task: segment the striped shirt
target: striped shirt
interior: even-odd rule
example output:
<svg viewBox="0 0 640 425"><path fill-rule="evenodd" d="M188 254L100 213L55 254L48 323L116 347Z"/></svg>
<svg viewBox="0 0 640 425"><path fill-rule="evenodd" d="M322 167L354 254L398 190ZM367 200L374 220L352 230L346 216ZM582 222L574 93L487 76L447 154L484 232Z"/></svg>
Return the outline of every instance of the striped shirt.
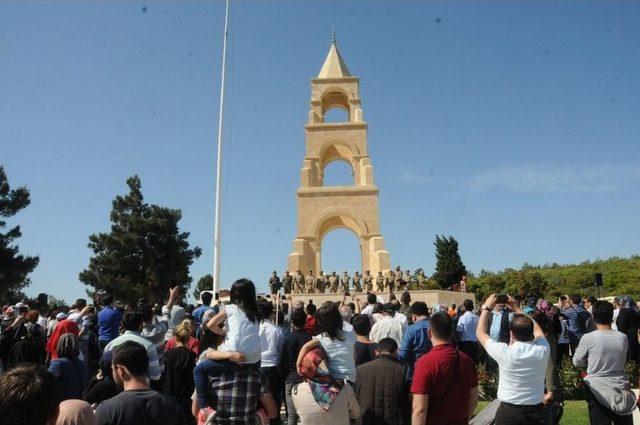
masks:
<svg viewBox="0 0 640 425"><path fill-rule="evenodd" d="M105 347L103 354L112 351L113 348L127 341L133 341L143 346L147 351L149 360L148 375L151 380L155 381L160 379L162 374L162 370L159 363L157 350L155 344L141 336L140 333L132 331L125 331L124 333L113 340Z"/></svg>

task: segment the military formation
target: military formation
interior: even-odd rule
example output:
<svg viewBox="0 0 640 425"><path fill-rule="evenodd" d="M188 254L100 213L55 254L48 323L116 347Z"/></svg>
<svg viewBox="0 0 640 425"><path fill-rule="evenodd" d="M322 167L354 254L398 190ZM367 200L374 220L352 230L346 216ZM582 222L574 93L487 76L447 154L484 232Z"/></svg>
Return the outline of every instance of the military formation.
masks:
<svg viewBox="0 0 640 425"><path fill-rule="evenodd" d="M283 289L285 294L324 293L338 293L351 292L358 293L375 291L379 292L412 289L426 289L427 277L422 269L418 269L412 274L410 270L403 271L398 265L394 270L390 270L385 273L381 271L374 276L368 270L361 274L357 270L351 277L346 270L340 276L334 271L326 275L322 270L316 275L312 269L305 275L299 269L293 275L287 270L281 278L275 270L269 280L269 287L272 295Z"/></svg>

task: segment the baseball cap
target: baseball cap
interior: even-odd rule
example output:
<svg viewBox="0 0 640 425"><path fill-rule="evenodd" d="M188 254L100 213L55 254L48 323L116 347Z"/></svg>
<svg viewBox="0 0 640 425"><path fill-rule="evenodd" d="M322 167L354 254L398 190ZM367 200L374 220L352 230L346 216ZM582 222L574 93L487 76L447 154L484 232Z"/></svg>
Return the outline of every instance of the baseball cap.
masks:
<svg viewBox="0 0 640 425"><path fill-rule="evenodd" d="M56 316L56 320L60 321L66 319L67 317L67 315L63 312L59 312Z"/></svg>

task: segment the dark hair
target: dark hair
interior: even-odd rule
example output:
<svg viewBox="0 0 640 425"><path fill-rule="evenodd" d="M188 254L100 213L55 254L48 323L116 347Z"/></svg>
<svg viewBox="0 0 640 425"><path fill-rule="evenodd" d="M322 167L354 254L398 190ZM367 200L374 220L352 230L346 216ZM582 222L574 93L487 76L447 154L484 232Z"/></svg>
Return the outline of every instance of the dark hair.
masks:
<svg viewBox="0 0 640 425"><path fill-rule="evenodd" d="M201 300L202 300L202 304L206 306L210 306L210 304L213 298L213 294L210 292L202 292L200 296Z"/></svg>
<svg viewBox="0 0 640 425"><path fill-rule="evenodd" d="M251 280L244 278L234 281L230 290L230 303L236 305L241 308L247 317L251 322L256 323L262 319L258 307L255 286Z"/></svg>
<svg viewBox="0 0 640 425"><path fill-rule="evenodd" d="M567 297L563 295L562 295L559 297L562 302L563 300L563 302L567 300Z"/></svg>
<svg viewBox="0 0 640 425"><path fill-rule="evenodd" d="M154 316L153 310L151 306L147 304L146 304L139 306L139 311L144 322L149 322L153 320L153 316Z"/></svg>
<svg viewBox="0 0 640 425"><path fill-rule="evenodd" d="M136 342L129 340L113 348L112 364L126 367L132 376L139 377L146 375L148 370L149 362L147 351L142 345Z"/></svg>
<svg viewBox="0 0 640 425"><path fill-rule="evenodd" d="M360 314L353 318L352 323L356 335L364 336L368 336L371 330L372 324L371 326L371 321L368 315L364 314Z"/></svg>
<svg viewBox="0 0 640 425"><path fill-rule="evenodd" d="M533 320L539 325L545 334L551 334L552 332L551 324L545 313L539 310L534 310L530 315Z"/></svg>
<svg viewBox="0 0 640 425"><path fill-rule="evenodd" d="M303 310L299 309L295 309L292 313L291 317L291 321L294 326L299 329L303 329L305 325L307 317L306 313Z"/></svg>
<svg viewBox="0 0 640 425"><path fill-rule="evenodd" d="M264 300L262 300L258 303L258 307L261 317L264 319L269 319L274 311L274 307L272 302Z"/></svg>
<svg viewBox="0 0 640 425"><path fill-rule="evenodd" d="M370 304L374 304L377 302L377 298L375 294L369 293L367 296L367 303Z"/></svg>
<svg viewBox="0 0 640 425"><path fill-rule="evenodd" d="M397 342L393 339L388 337L380 340L377 345L377 351L385 353L393 354L397 352L398 346Z"/></svg>
<svg viewBox="0 0 640 425"><path fill-rule="evenodd" d="M105 306L110 306L113 302L114 301L113 296L112 296L109 294L102 296L102 304Z"/></svg>
<svg viewBox="0 0 640 425"><path fill-rule="evenodd" d="M588 296L587 298L586 296L586 301L593 305L597 300L596 297L592 296Z"/></svg>
<svg viewBox="0 0 640 425"><path fill-rule="evenodd" d="M224 336L216 334L208 328L204 327L201 331L198 344L200 353L203 353L206 349L211 348L216 348L224 341Z"/></svg>
<svg viewBox="0 0 640 425"><path fill-rule="evenodd" d="M581 299L580 295L576 294L571 294L569 297L572 303L575 304L579 305L580 304L582 299Z"/></svg>
<svg viewBox="0 0 640 425"><path fill-rule="evenodd" d="M0 412L2 412L2 425L45 425L53 419L57 412L58 406L62 399L62 391L55 377L42 366L31 364L21 364L4 373L0 380Z"/></svg>
<svg viewBox="0 0 640 425"><path fill-rule="evenodd" d="M463 305L466 311L473 311L474 305L473 301L470 299L465 299L463 303Z"/></svg>
<svg viewBox="0 0 640 425"><path fill-rule="evenodd" d="M76 309L80 309L80 310L86 307L87 303L86 299L80 298L76 300L75 305L74 305Z"/></svg>
<svg viewBox="0 0 640 425"><path fill-rule="evenodd" d="M317 308L314 304L307 304L305 308L305 313L306 311L307 315L311 315L311 316L316 314Z"/></svg>
<svg viewBox="0 0 640 425"><path fill-rule="evenodd" d="M510 324L510 330L513 334L516 341L525 342L531 341L535 338L533 333L534 327L533 320L528 316L524 314L514 314L512 320Z"/></svg>
<svg viewBox="0 0 640 425"><path fill-rule="evenodd" d="M383 304L381 303L375 303L373 306L372 310L372 314L382 313L383 309Z"/></svg>
<svg viewBox="0 0 640 425"><path fill-rule="evenodd" d="M453 319L447 314L443 312L439 311L431 315L429 321L429 328L433 336L441 340L446 341L451 341L453 337L454 333L454 328Z"/></svg>
<svg viewBox="0 0 640 425"><path fill-rule="evenodd" d="M409 292L403 292L400 299L402 303L407 305L411 303L411 297Z"/></svg>
<svg viewBox="0 0 640 425"><path fill-rule="evenodd" d="M593 304L592 313L595 323L603 325L611 325L613 318L613 306L610 302L606 301L595 301Z"/></svg>
<svg viewBox="0 0 640 425"><path fill-rule="evenodd" d="M353 313L354 312L356 311L355 306L356 305L352 302L348 302L350 303L347 303L347 307L348 305L351 309Z"/></svg>
<svg viewBox="0 0 640 425"><path fill-rule="evenodd" d="M396 309L396 308L392 302L390 302L383 305L383 312L388 314L392 316L395 315Z"/></svg>
<svg viewBox="0 0 640 425"><path fill-rule="evenodd" d="M427 304L421 301L417 301L412 304L410 308L410 314L412 314L416 316L427 316L428 314L428 308Z"/></svg>
<svg viewBox="0 0 640 425"><path fill-rule="evenodd" d="M342 319L338 308L335 303L329 301L322 304L322 305L318 310L316 316L318 327L321 333L325 333L332 339L340 339L339 336L343 326Z"/></svg>
<svg viewBox="0 0 640 425"><path fill-rule="evenodd" d="M126 330L139 332L143 322L142 316L139 311L135 310L133 311L129 311L125 313L122 320L124 329Z"/></svg>

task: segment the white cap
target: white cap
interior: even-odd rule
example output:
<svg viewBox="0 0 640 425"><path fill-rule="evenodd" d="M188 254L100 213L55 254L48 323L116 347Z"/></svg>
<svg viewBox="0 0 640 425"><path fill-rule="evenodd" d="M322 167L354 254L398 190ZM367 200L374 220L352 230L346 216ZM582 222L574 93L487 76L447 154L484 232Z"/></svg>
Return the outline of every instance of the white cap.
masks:
<svg viewBox="0 0 640 425"><path fill-rule="evenodd" d="M28 305L22 302L19 302L13 307L17 309L18 308L28 308Z"/></svg>
<svg viewBox="0 0 640 425"><path fill-rule="evenodd" d="M66 319L67 317L67 315L63 312L59 312L56 316L56 320L60 321Z"/></svg>

